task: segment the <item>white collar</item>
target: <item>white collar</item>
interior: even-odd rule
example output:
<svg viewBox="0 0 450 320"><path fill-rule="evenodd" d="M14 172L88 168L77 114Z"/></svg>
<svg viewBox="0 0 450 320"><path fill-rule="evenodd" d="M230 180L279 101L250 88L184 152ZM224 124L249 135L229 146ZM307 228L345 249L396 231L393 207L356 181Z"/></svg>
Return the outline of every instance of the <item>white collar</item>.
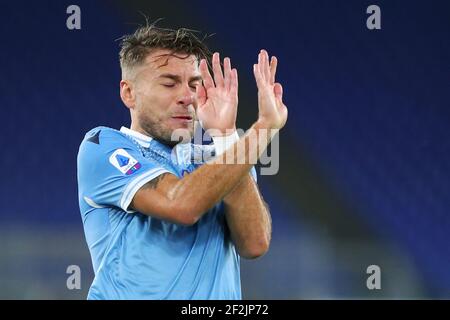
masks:
<svg viewBox="0 0 450 320"><path fill-rule="evenodd" d="M120 130L121 132L126 134L130 136L136 140L137 142L145 148L148 148L150 145L150 143L153 138L149 136L145 135L141 133L122 126Z"/></svg>

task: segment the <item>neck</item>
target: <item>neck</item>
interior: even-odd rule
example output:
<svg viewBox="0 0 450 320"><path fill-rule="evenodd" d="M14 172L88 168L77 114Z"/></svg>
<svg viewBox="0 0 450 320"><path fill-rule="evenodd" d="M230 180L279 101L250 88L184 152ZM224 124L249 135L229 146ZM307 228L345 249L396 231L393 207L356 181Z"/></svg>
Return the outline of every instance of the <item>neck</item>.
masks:
<svg viewBox="0 0 450 320"><path fill-rule="evenodd" d="M131 124L130 129L134 131L138 132L147 136L151 136L141 128L138 124L132 121Z"/></svg>
<svg viewBox="0 0 450 320"><path fill-rule="evenodd" d="M165 145L170 148L173 148L177 143L178 142L173 142L173 143L163 140L157 137L155 137L147 132L136 122L132 121L131 123L130 130L137 132L153 139L158 141L160 143Z"/></svg>

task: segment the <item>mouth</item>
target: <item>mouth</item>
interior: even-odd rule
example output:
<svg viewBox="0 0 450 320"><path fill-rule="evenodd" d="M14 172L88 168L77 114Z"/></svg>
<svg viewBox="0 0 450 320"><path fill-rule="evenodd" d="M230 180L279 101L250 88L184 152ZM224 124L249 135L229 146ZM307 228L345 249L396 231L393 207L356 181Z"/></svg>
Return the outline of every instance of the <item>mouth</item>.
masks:
<svg viewBox="0 0 450 320"><path fill-rule="evenodd" d="M182 115L178 116L173 116L172 118L176 120L185 121L189 121L189 122L193 120L193 117L188 115Z"/></svg>

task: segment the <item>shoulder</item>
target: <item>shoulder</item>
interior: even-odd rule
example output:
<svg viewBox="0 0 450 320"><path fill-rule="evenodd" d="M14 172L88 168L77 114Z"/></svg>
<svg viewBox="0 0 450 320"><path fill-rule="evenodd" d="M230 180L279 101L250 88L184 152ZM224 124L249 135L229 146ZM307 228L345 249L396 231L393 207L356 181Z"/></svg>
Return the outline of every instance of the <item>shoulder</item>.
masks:
<svg viewBox="0 0 450 320"><path fill-rule="evenodd" d="M137 144L130 138L125 134L118 130L109 127L99 126L88 131L85 135L81 143L80 147L80 151L85 147L91 147L91 149L102 150L107 150L111 148L137 148Z"/></svg>
<svg viewBox="0 0 450 320"><path fill-rule="evenodd" d="M116 145L124 144L128 145L133 143L131 139L126 135L120 131L109 127L99 126L88 131L85 135L81 145L89 143L98 145L99 146L105 146L109 144L118 144Z"/></svg>
<svg viewBox="0 0 450 320"><path fill-rule="evenodd" d="M119 149L138 151L138 146L127 136L123 133L115 129L107 127L101 126L89 130L85 135L80 145L78 153L78 164L83 163L90 163L94 162L98 159L110 155L114 152Z"/></svg>

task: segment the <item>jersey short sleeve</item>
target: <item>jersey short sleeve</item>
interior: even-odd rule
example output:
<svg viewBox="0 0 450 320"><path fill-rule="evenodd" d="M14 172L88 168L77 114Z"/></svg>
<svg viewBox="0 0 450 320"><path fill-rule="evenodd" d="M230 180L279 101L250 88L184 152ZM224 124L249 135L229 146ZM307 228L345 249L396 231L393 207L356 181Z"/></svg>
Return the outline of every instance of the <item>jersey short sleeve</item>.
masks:
<svg viewBox="0 0 450 320"><path fill-rule="evenodd" d="M100 127L94 129L87 133L80 147L77 160L78 164L78 181L80 202L83 201L91 207L106 207L113 206L118 207L127 212L134 212L128 208L135 194L143 185L162 174L170 171L155 160L150 158L144 157L138 145L128 137L122 133L116 130L104 127Z"/></svg>

